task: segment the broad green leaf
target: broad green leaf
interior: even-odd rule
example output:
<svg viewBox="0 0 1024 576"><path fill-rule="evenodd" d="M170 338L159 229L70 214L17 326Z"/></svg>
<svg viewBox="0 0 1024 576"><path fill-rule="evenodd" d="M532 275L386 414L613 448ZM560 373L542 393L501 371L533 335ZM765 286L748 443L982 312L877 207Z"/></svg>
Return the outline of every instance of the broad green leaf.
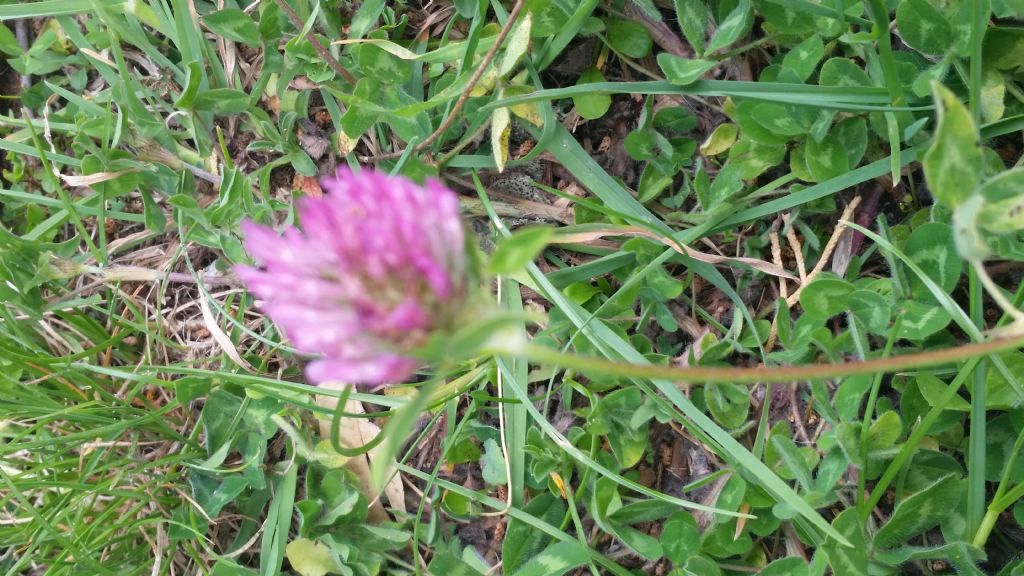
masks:
<svg viewBox="0 0 1024 576"><path fill-rule="evenodd" d="M952 292L959 282L962 271L963 260L957 252L952 228L945 223L931 222L917 227L906 241L904 252L912 262L916 264L939 286L947 293ZM923 281L915 274L908 274L908 281L912 295L916 299L931 301L933 297Z"/></svg>
<svg viewBox="0 0 1024 576"><path fill-rule="evenodd" d="M995 27L989 29L986 33L984 40L983 62L1001 70L1011 70L1024 65L1024 29L1017 27Z"/></svg>
<svg viewBox="0 0 1024 576"><path fill-rule="evenodd" d="M816 115L810 128L809 133L812 138L819 142L828 136L834 120L836 116L836 111L832 110L821 110Z"/></svg>
<svg viewBox="0 0 1024 576"><path fill-rule="evenodd" d="M763 127L776 135L787 136L798 136L808 133L813 119L807 114L805 109L773 102L762 102L756 104L751 111L753 118Z"/></svg>
<svg viewBox="0 0 1024 576"><path fill-rule="evenodd" d="M963 476L963 468L956 458L949 453L925 449L919 449L915 453L900 487L896 494L897 499L903 499L923 490L951 474L958 478Z"/></svg>
<svg viewBox="0 0 1024 576"><path fill-rule="evenodd" d="M636 21L624 19L612 19L607 23L608 39L613 49L630 58L637 59L645 57L650 53L652 46L652 40L649 32L643 25Z"/></svg>
<svg viewBox="0 0 1024 576"><path fill-rule="evenodd" d="M299 538L290 542L286 548L286 554L292 568L302 576L324 576L329 573L334 574L342 574L337 558L328 547L319 542L303 538Z"/></svg>
<svg viewBox="0 0 1024 576"><path fill-rule="evenodd" d="M983 74L981 92L980 91L982 116L987 123L995 122L1001 119L1005 112L1006 107L1005 102L1006 86L1004 74L994 68L986 68Z"/></svg>
<svg viewBox="0 0 1024 576"><path fill-rule="evenodd" d="M693 556L687 561L685 565L679 568L680 576L721 576L722 572L717 563L703 556Z"/></svg>
<svg viewBox="0 0 1024 576"><path fill-rule="evenodd" d="M918 389L929 404L931 406L935 407L947 392L949 385L930 373L923 372L917 374L915 377ZM963 412L970 412L970 405L965 399L958 395L954 395L950 401L944 407L945 409ZM998 375L997 371L991 370L985 375L990 377L994 374ZM986 388L988 388L988 378L986 381ZM1012 394L1013 390L1008 390Z"/></svg>
<svg viewBox="0 0 1024 576"><path fill-rule="evenodd" d="M722 205L743 189L742 174L742 167L738 165L727 163L719 172L707 190L698 189L698 198L703 212L710 212Z"/></svg>
<svg viewBox="0 0 1024 576"><path fill-rule="evenodd" d="M375 25L387 4L384 0L369 0L361 3L355 14L352 18L349 30L348 37L352 39L360 39Z"/></svg>
<svg viewBox="0 0 1024 576"><path fill-rule="evenodd" d="M639 129L631 131L623 141L623 147L632 158L637 161L644 161L656 158L664 149L664 145L668 142L665 138L655 131L650 129Z"/></svg>
<svg viewBox="0 0 1024 576"><path fill-rule="evenodd" d="M285 46L286 52L292 52L298 50L300 46L307 44L306 39L312 30L315 23L320 12L320 4L313 4L311 12L305 21L299 34L288 40ZM365 4L374 4L377 2L368 2Z"/></svg>
<svg viewBox="0 0 1024 576"><path fill-rule="evenodd" d="M836 428L836 432L835 436L838 445L852 465L862 470L864 466L861 437L862 424L859 422L841 422Z"/></svg>
<svg viewBox="0 0 1024 576"><path fill-rule="evenodd" d="M752 324L748 324L744 325L741 335L738 341L741 346L752 349L757 348L757 346L764 343L767 339L771 329L771 322L766 319L758 319Z"/></svg>
<svg viewBox="0 0 1024 576"><path fill-rule="evenodd" d="M359 67L366 76L374 79L388 87L384 89L387 93L395 90L394 85L405 84L412 78L412 65L395 56L377 44L365 43L358 46L357 60ZM381 101L378 97L375 102Z"/></svg>
<svg viewBox="0 0 1024 576"><path fill-rule="evenodd" d="M1007 234L1024 228L1024 168L1016 168L1006 171L985 182L977 192L986 200L978 215L977 224L983 229L999 234Z"/></svg>
<svg viewBox="0 0 1024 576"><path fill-rule="evenodd" d="M0 24L0 51L10 56L17 56L22 55L23 51L15 35L6 25Z"/></svg>
<svg viewBox="0 0 1024 576"><path fill-rule="evenodd" d="M933 91L938 113L938 125L932 145L925 153L922 160L925 175L933 196L948 207L955 208L964 202L973 191L981 178L982 158L979 136L969 111L951 91L938 83L933 83Z"/></svg>
<svg viewBox="0 0 1024 576"><path fill-rule="evenodd" d="M716 504L720 509L732 511L739 510L742 503L746 500L747 488L747 483L742 476L736 475L730 475L724 486L719 494ZM721 524L725 524L729 521L724 517L717 517L716 523Z"/></svg>
<svg viewBox="0 0 1024 576"><path fill-rule="evenodd" d="M511 113L518 117L526 120L536 126L543 126L543 116L540 103L531 102L529 103L517 104L509 106ZM534 92L534 87L520 84L511 84L506 86L503 91L504 96L509 97L528 94ZM610 97L607 98L610 106Z"/></svg>
<svg viewBox="0 0 1024 576"><path fill-rule="evenodd" d="M955 208L953 214L952 223L955 243L960 256L969 261L975 261L982 260L990 254L991 250L981 233L980 213L985 207L985 198L980 194L973 194Z"/></svg>
<svg viewBox="0 0 1024 576"><path fill-rule="evenodd" d="M681 86L685 86L693 83L700 79L703 75L717 65L717 61L684 58L665 52L658 54L657 61L659 66L665 75L667 80L673 84Z"/></svg>
<svg viewBox="0 0 1024 576"><path fill-rule="evenodd" d="M186 83L179 97L175 102L175 107L187 110L192 108L202 80L202 73L198 62L193 61L188 63L186 70Z"/></svg>
<svg viewBox="0 0 1024 576"><path fill-rule="evenodd" d="M920 561L937 559L950 563L958 575L967 576L986 576L974 565L983 561L985 557L984 552L965 542L960 541L932 547L918 546L902 546L887 550L875 550L873 556L875 560L886 565L895 566L916 560ZM1003 572L998 573L1003 576L1018 576L1018 574ZM965 561L971 565L967 566L957 563Z"/></svg>
<svg viewBox="0 0 1024 576"><path fill-rule="evenodd" d="M945 328L951 322L952 317L942 306L929 302L912 300L903 303L899 312L902 316L897 337L912 340L922 340Z"/></svg>
<svg viewBox="0 0 1024 576"><path fill-rule="evenodd" d="M349 107L342 117L341 122L342 130L346 137L356 140L372 126L377 122L381 115L375 111L367 109L357 105L354 105ZM360 83L370 79L364 78L359 81Z"/></svg>
<svg viewBox="0 0 1024 576"><path fill-rule="evenodd" d="M471 19L481 10L481 2L478 0L454 0L456 11L460 17L467 19Z"/></svg>
<svg viewBox="0 0 1024 576"><path fill-rule="evenodd" d="M902 423L898 414L894 411L887 411L882 414L870 425L868 445L870 451L883 450L891 447L899 438L902 433Z"/></svg>
<svg viewBox="0 0 1024 576"><path fill-rule="evenodd" d="M705 3L701 0L674 0L678 24L686 40L694 49L699 57L703 53L704 40L708 25L709 14Z"/></svg>
<svg viewBox="0 0 1024 576"><path fill-rule="evenodd" d="M217 35L237 42L241 42L252 47L258 47L260 43L259 29L256 23L243 11L237 8L228 8L208 14L202 18L202 23L209 29Z"/></svg>
<svg viewBox="0 0 1024 576"><path fill-rule="evenodd" d="M713 417L726 429L735 429L742 425L746 420L749 410L750 396L746 387L741 385L726 383L714 383L705 385L705 400Z"/></svg>
<svg viewBox="0 0 1024 576"><path fill-rule="evenodd" d="M372 106L365 106L361 104L352 104L341 118L341 126L345 135L354 140L358 138L377 122L381 115L380 111ZM378 81L369 77L365 77L358 80L353 95L362 99L374 98L383 89Z"/></svg>
<svg viewBox="0 0 1024 576"><path fill-rule="evenodd" d="M652 162L647 164L643 169L637 188L637 193L639 201L645 204L659 197L673 182L673 174L666 174Z"/></svg>
<svg viewBox="0 0 1024 576"><path fill-rule="evenodd" d="M211 112L218 115L226 115L239 114L249 109L250 101L250 96L243 91L225 88L219 88L198 92L193 102L194 109L198 111Z"/></svg>
<svg viewBox="0 0 1024 576"><path fill-rule="evenodd" d="M661 558L664 554L662 546L659 540L634 528L611 523L607 526L609 533L616 537L642 557L652 561Z"/></svg>
<svg viewBox="0 0 1024 576"><path fill-rule="evenodd" d="M831 538L827 539L821 548L827 553L834 576L868 576L868 546L857 513L857 509L849 508L840 513L833 521L832 526L850 542L851 546L845 546Z"/></svg>
<svg viewBox="0 0 1024 576"><path fill-rule="evenodd" d="M511 119L509 110L506 108L498 108L493 111L491 115L491 121L490 136L492 149L492 153L498 172L503 172L509 153L509 141L511 133Z"/></svg>
<svg viewBox="0 0 1024 576"><path fill-rule="evenodd" d="M1006 468L1010 458L1014 458L1013 466L1009 470L1008 480L1014 484L1024 481L1024 458L1020 458L1020 453L1015 454L1015 446L1016 440L1021 431L1022 424L1020 411L1014 411L1001 414L989 420L984 441L984 449L986 453L985 472L985 479L992 482L999 481L1002 475L1007 472Z"/></svg>
<svg viewBox="0 0 1024 576"><path fill-rule="evenodd" d="M528 10L519 20L515 25L514 29L509 35L504 48L504 53L499 68L499 76L504 77L513 69L520 59L526 52L529 46L532 21L531 13Z"/></svg>
<svg viewBox="0 0 1024 576"><path fill-rule="evenodd" d="M985 400L986 408L990 410L1004 410L1016 408L1020 405L1020 398L1001 373L997 370L987 370L985 384L986 395ZM1004 361L1012 374L1024 374L1024 354L1017 352L1000 354L1000 358Z"/></svg>
<svg viewBox="0 0 1024 576"><path fill-rule="evenodd" d="M877 548L888 548L904 542L933 527L955 510L955 505L950 505L959 501L963 483L958 479L951 475L936 482L930 486L901 501L896 507L891 517L875 536L873 544Z"/></svg>
<svg viewBox="0 0 1024 576"><path fill-rule="evenodd" d="M596 92L593 93L574 95L572 99L577 112L582 118L589 120L597 119L603 116L611 106L612 100L610 95ZM592 67L583 72L577 82L577 85L599 82L605 82L605 78L599 69Z"/></svg>
<svg viewBox="0 0 1024 576"><path fill-rule="evenodd" d="M840 418L846 423L856 420L861 405L861 401L864 395L871 386L871 378L864 376L855 376L843 380L836 392L833 399L833 403Z"/></svg>
<svg viewBox="0 0 1024 576"><path fill-rule="evenodd" d="M773 434L770 439L770 444L774 455L778 457L780 461L784 466L780 467L780 477L797 479L805 492L812 489L811 466L817 464L818 456L816 451L812 448L799 449L790 438L781 434Z"/></svg>
<svg viewBox="0 0 1024 576"><path fill-rule="evenodd" d="M731 149L729 155L729 163L738 166L741 170L741 177L745 180L752 180L766 171L782 163L785 159L786 149L785 145L766 144L760 143L750 138L743 137Z"/></svg>
<svg viewBox="0 0 1024 576"><path fill-rule="evenodd" d="M502 545L502 559L505 570L511 573L525 565L543 549L545 545L551 541L551 537L536 529L520 519L514 517L509 519L508 527ZM561 499L557 498L549 492L544 492L533 498L525 507L524 512L531 515L544 522L554 525L560 523L565 511L565 504Z"/></svg>
<svg viewBox="0 0 1024 576"><path fill-rule="evenodd" d="M552 545L536 556L525 566L513 574L516 576L560 576L588 562L589 556L587 549L575 541L563 541Z"/></svg>
<svg viewBox="0 0 1024 576"><path fill-rule="evenodd" d="M445 550L442 552L436 552L427 567L426 574L442 574L446 576L481 576L482 570L476 568L454 554L451 551ZM448 492L445 497L447 499L452 493Z"/></svg>
<svg viewBox="0 0 1024 576"><path fill-rule="evenodd" d="M709 42L707 48L707 53L713 53L729 46L747 34L750 30L753 17L751 4L750 0L739 0L735 7L721 23Z"/></svg>
<svg viewBox="0 0 1024 576"><path fill-rule="evenodd" d="M896 23L903 40L914 49L929 54L940 54L949 48L953 38L952 29L944 14L928 0L901 0L896 12Z"/></svg>
<svg viewBox="0 0 1024 576"><path fill-rule="evenodd" d="M858 167L865 154L868 143L868 133L867 124L864 118L859 116L843 119L834 126L830 135L834 136L842 143L847 155L847 163L850 169Z"/></svg>
<svg viewBox="0 0 1024 576"><path fill-rule="evenodd" d="M735 521L717 523L705 532L701 550L703 554L713 558L721 558L746 555L753 547L751 532L742 529L737 537ZM691 560L704 556L694 556Z"/></svg>
<svg viewBox="0 0 1024 576"><path fill-rule="evenodd" d="M823 86L856 87L865 87L874 85L871 80L861 66L857 65L853 60L836 57L828 60L823 64L819 76L819 84Z"/></svg>
<svg viewBox="0 0 1024 576"><path fill-rule="evenodd" d="M503 486L507 484L507 480L505 460L500 447L496 441L492 438L488 438L484 443L484 453L481 459L481 464L480 468L483 479L490 485L495 486Z"/></svg>
<svg viewBox="0 0 1024 576"><path fill-rule="evenodd" d="M761 103L752 99L748 99L740 102L736 105L735 112L735 118L741 133L759 142L767 144L785 144L790 140L788 136L773 131L764 126L754 114L759 111L758 107Z"/></svg>
<svg viewBox="0 0 1024 576"><path fill-rule="evenodd" d="M815 180L807 167L805 156L805 149L806 147L804 142L800 142L794 146L790 152L790 170L795 177L806 182L814 182Z"/></svg>
<svg viewBox="0 0 1024 576"><path fill-rule="evenodd" d="M846 309L848 296L854 291L854 285L842 279L825 277L815 280L801 291L799 298L800 303L807 315L815 318L826 319L838 314Z"/></svg>
<svg viewBox="0 0 1024 576"><path fill-rule="evenodd" d="M489 269L494 274L511 274L517 272L539 255L555 230L549 227L537 226L518 230L510 237L501 241L497 246L490 260Z"/></svg>
<svg viewBox="0 0 1024 576"><path fill-rule="evenodd" d="M888 300L880 294L871 290L859 289L849 293L847 303L850 311L872 334L883 335L887 332L891 315L891 308Z"/></svg>
<svg viewBox="0 0 1024 576"><path fill-rule="evenodd" d="M1024 17L1024 0L992 0L992 9L996 16L1003 18L1014 17Z"/></svg>
<svg viewBox="0 0 1024 576"><path fill-rule="evenodd" d="M966 58L971 57L973 46L972 38L975 18L988 22L991 11L990 0L978 0L969 2L930 2L940 9L951 27L951 44L939 53L944 54L951 53L959 57ZM982 11L984 15L974 16Z"/></svg>
<svg viewBox="0 0 1024 576"><path fill-rule="evenodd" d="M700 542L701 536L693 517L689 512L680 511L675 513L666 520L662 527L661 538L662 544L666 558L674 565L681 565L700 551Z"/></svg>
<svg viewBox="0 0 1024 576"><path fill-rule="evenodd" d="M636 388L623 388L610 393L603 397L588 418L587 430L594 434L605 436L614 454L618 460L621 468L626 469L633 467L645 454L649 436L646 420L638 421L633 420L643 404L642 394Z"/></svg>
<svg viewBox="0 0 1024 576"><path fill-rule="evenodd" d="M800 80L802 82L806 81L811 76L824 55L824 46L820 37L816 33L789 50L783 59L782 65L783 69L792 70Z"/></svg>
<svg viewBox="0 0 1024 576"><path fill-rule="evenodd" d="M757 10L769 26L782 33L803 38L815 32L815 18L798 4L787 2L759 1L757 5Z"/></svg>
<svg viewBox="0 0 1024 576"><path fill-rule="evenodd" d="M563 30L569 18L569 16L562 7L558 3L547 0L536 0L527 2L527 6L530 13L532 21L531 32L534 37L540 37L551 36L557 34Z"/></svg>
<svg viewBox="0 0 1024 576"><path fill-rule="evenodd" d="M723 123L716 127L715 129L700 146L700 153L706 156L714 156L722 153L726 151L736 142L739 130L735 124L727 123Z"/></svg>
<svg viewBox="0 0 1024 576"><path fill-rule="evenodd" d="M693 130L697 125L697 118L691 113L683 107L666 107L656 112L653 119L652 125L656 130L667 133L672 132L684 133Z"/></svg>
<svg viewBox="0 0 1024 576"><path fill-rule="evenodd" d="M187 376L179 378L174 381L175 399L184 404L188 403L197 398L204 396L209 393L213 383L208 379L195 376Z"/></svg>
<svg viewBox="0 0 1024 576"><path fill-rule="evenodd" d="M758 573L759 576L806 576L808 573L808 566L806 561L802 558L794 556L792 557L782 558L774 561L767 566Z"/></svg>
<svg viewBox="0 0 1024 576"><path fill-rule="evenodd" d="M834 132L819 142L813 138L807 139L804 151L804 156L807 168L814 180L820 182L839 177L848 172L851 167L848 162L848 143L843 140L843 135L838 132Z"/></svg>

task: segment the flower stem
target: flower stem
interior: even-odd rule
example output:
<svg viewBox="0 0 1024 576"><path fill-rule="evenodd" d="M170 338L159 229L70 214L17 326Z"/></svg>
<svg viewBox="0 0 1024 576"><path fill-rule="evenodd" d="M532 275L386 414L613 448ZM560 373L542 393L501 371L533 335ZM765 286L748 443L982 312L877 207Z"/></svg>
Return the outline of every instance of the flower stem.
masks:
<svg viewBox="0 0 1024 576"><path fill-rule="evenodd" d="M953 363L981 356L1024 347L1024 333L1010 337L938 350L845 363L766 367L762 366L749 368L712 366L668 366L635 364L563 352L530 343L523 346L515 346L515 350L492 350L496 354L506 356L520 355L533 362L573 369L586 373L632 378L677 380L692 383L731 383L793 382L880 373L888 373Z"/></svg>
<svg viewBox="0 0 1024 576"><path fill-rule="evenodd" d="M973 541L973 545L979 548L984 548L986 542L1001 512L990 507L983 518L976 533Z"/></svg>

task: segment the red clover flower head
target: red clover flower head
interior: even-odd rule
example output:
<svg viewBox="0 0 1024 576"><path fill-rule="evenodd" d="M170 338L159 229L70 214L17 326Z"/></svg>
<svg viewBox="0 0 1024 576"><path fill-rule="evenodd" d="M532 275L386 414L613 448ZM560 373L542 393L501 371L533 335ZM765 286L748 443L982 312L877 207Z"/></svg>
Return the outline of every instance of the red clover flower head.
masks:
<svg viewBox="0 0 1024 576"><path fill-rule="evenodd" d="M463 231L457 195L434 179L421 186L404 177L388 175L368 169L357 173L342 169L321 182L325 196L300 200L297 209L303 231L290 226L281 236L269 228L246 220L241 226L248 252L262 267L238 266L235 270L250 292L262 302L261 309L287 333L298 352L319 356L306 369L307 378L317 384L333 380L370 385L403 382L421 365L409 353L425 343L433 332L450 328L466 294L466 261Z"/></svg>

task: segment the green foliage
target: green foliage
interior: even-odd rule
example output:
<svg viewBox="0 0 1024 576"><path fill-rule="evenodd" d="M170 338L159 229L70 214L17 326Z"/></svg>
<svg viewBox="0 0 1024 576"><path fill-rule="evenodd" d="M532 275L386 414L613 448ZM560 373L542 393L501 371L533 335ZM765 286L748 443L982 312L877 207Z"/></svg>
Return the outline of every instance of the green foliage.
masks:
<svg viewBox="0 0 1024 576"><path fill-rule="evenodd" d="M954 208L964 203L973 192L981 178L981 151L977 130L968 110L953 93L937 83L934 88L938 114L938 125L933 143L929 148L922 161L926 178L933 194L938 201Z"/></svg>
<svg viewBox="0 0 1024 576"><path fill-rule="evenodd" d="M519 271L529 262L536 258L545 247L554 230L546 227L532 227L518 232L511 237L501 242L494 252L489 264L490 271L495 274L509 274Z"/></svg>
<svg viewBox="0 0 1024 576"><path fill-rule="evenodd" d="M573 98L574 107L581 117L590 120L596 119L602 117L608 110L612 103L612 99L608 94L593 93L591 94L581 94ZM604 82L605 78L597 68L589 68L581 74L578 80L578 85L599 82Z"/></svg>
<svg viewBox="0 0 1024 576"><path fill-rule="evenodd" d="M5 573L127 573L296 574L490 573L499 560L506 574L627 573L639 565L670 574L892 574L941 561L960 573L1018 574L1024 473L1019 351L869 376L749 384L618 378L520 358L464 357L509 329L535 345L635 364L753 368L910 357L1021 329L986 292L978 270L988 270L1003 300L1022 301L1013 268L1024 258L1024 170L1020 169L1024 51L1020 1L689 0L620 2L529 0L495 47L513 4L458 0L449 9L421 12L408 3L259 2L254 4L46 1L0 5L0 51L9 66L11 85L28 82L0 122L4 186L0 193L0 534L0 568ZM370 493L355 456L336 452L315 422L330 391L302 385L302 360L233 279L232 266L249 261L237 232L244 218L278 226L295 223L297 199L322 194L314 178L345 163L445 181L462 191L468 230L497 229L468 239L490 252L487 269L501 284L501 299L479 294L456 338L431 345L448 353L445 373L412 386L352 393L371 415L343 414L343 431L366 419L382 426L406 490L400 501ZM856 194L864 197L854 216L861 227L830 243L841 210ZM477 316L495 299L506 316ZM19 45L16 18L28 23L26 46ZM519 180L537 194L507 195Z"/></svg>

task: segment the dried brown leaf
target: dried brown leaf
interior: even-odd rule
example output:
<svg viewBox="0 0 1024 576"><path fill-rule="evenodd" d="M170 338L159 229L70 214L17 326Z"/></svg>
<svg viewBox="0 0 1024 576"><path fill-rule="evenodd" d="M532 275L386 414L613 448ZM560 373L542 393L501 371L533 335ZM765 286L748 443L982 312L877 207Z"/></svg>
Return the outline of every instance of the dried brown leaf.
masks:
<svg viewBox="0 0 1024 576"><path fill-rule="evenodd" d="M584 229L579 229L566 231L560 230L548 242L553 244L586 243L601 239L607 236L617 236L646 237L661 243L696 260L715 265L743 264L769 275L791 279L796 278L779 266L760 259L722 256L704 253L673 241L643 228L632 226L599 225L601 226L589 226Z"/></svg>

